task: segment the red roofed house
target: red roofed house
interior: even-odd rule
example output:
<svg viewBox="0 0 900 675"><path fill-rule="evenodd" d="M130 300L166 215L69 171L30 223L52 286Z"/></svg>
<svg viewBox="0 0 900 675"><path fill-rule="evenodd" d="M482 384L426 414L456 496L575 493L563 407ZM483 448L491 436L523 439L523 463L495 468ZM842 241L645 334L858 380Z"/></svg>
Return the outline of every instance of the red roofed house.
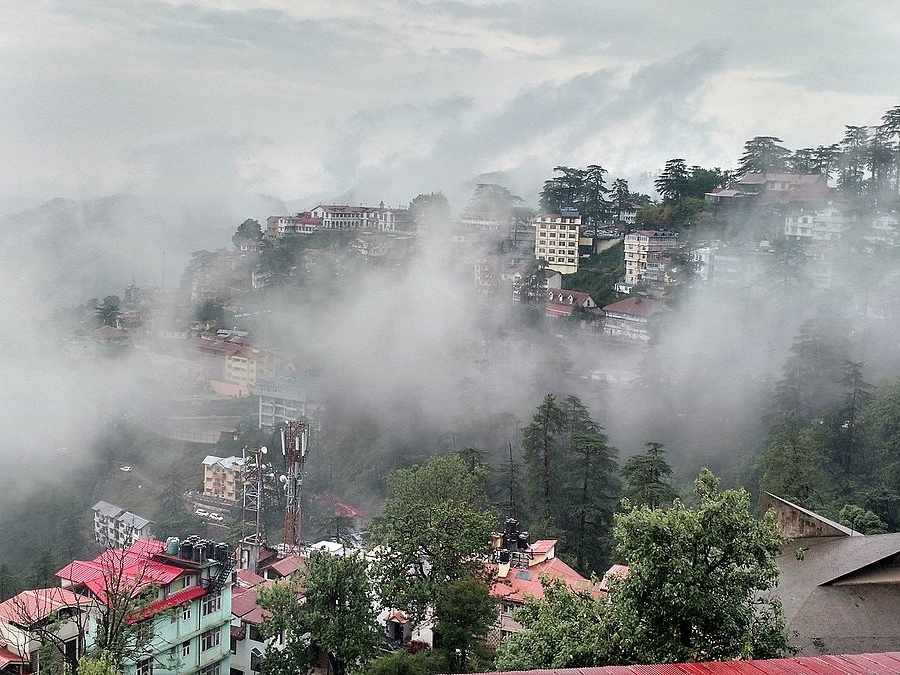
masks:
<svg viewBox="0 0 900 675"><path fill-rule="evenodd" d="M577 309L581 309L591 313L599 313L599 309L594 301L588 293L573 291L562 289L548 289L545 301L546 316L550 318L570 317Z"/></svg>
<svg viewBox="0 0 900 675"><path fill-rule="evenodd" d="M232 573L235 555L227 544L217 544L192 536L183 541L173 537L166 541L140 540L125 550L109 549L90 561L72 561L55 574L61 579L62 591L87 597L93 604L86 636L97 638L105 622L123 620L132 626L139 625L149 638L142 643L125 665L122 675L152 675L153 671L176 671L183 674L228 675L230 667L230 637ZM128 608L128 615L121 616L122 605Z"/></svg>
<svg viewBox="0 0 900 675"><path fill-rule="evenodd" d="M524 605L527 597L538 599L545 597L541 579L560 580L573 592L588 592L596 598L606 594L607 588L586 578L555 556L556 540L539 540L529 545L523 538L528 535L518 532L518 522L510 518L506 523L506 532L494 536L493 548L499 551L498 562L489 565L495 575L490 594L500 602L500 613L494 634L487 638L496 643L511 634L524 630L512 617L515 610ZM627 576L627 567L617 566L609 572L620 576Z"/></svg>
<svg viewBox="0 0 900 675"><path fill-rule="evenodd" d="M91 599L62 588L48 588L24 591L0 604L0 674L21 675L28 673L37 673L41 668L39 650L42 642L51 642L57 650L50 657L74 662L85 653L85 634L87 626L86 611L92 603ZM58 625L52 628L53 638L45 634L47 622L58 621Z"/></svg>
<svg viewBox="0 0 900 675"><path fill-rule="evenodd" d="M652 317L666 310L662 303L652 299L637 296L618 301L604 307L603 332L607 335L641 341L648 341L652 333Z"/></svg>

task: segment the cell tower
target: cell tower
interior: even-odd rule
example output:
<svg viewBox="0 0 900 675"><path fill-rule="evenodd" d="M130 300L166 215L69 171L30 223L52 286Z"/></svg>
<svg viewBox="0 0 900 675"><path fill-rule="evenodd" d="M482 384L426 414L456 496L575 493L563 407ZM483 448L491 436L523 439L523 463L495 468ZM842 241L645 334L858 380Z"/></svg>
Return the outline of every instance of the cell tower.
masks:
<svg viewBox="0 0 900 675"><path fill-rule="evenodd" d="M286 474L280 479L284 486L286 498L284 527L283 532L283 543L285 552L297 550L301 543L302 539L301 511L303 471L308 447L308 427L303 421L287 421L281 431L282 449L285 458Z"/></svg>

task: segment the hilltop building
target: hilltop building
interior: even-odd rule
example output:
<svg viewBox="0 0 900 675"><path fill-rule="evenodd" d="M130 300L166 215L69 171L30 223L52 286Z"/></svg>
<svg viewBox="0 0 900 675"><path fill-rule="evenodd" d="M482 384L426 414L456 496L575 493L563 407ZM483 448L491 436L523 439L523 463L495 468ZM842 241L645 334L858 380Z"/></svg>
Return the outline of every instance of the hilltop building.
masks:
<svg viewBox="0 0 900 675"><path fill-rule="evenodd" d="M408 208L387 208L382 201L378 207L368 206L330 205L322 204L318 205L309 212L311 217L321 220L320 228L327 230L369 230L383 232L390 232L405 228L408 222Z"/></svg>
<svg viewBox="0 0 900 675"><path fill-rule="evenodd" d="M318 217L314 217L310 212L299 212L295 215L291 216L269 216L266 220L265 237L270 240L282 239L286 236L310 234L318 229L322 226L322 219Z"/></svg>

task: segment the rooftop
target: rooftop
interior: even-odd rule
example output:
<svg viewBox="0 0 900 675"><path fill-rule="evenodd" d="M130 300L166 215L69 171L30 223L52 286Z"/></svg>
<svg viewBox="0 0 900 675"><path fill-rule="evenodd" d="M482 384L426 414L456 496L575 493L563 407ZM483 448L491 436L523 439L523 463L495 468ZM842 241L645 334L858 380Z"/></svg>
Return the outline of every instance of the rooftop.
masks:
<svg viewBox="0 0 900 675"><path fill-rule="evenodd" d="M500 672L493 675L514 675L528 673L535 675L784 675L793 673L807 675L900 675L900 652L882 652L847 655L837 655L760 660L620 666L591 667Z"/></svg>
<svg viewBox="0 0 900 675"><path fill-rule="evenodd" d="M0 603L0 619L22 625L29 625L45 619L58 610L63 608L89 604L93 601L89 598L75 593L68 589L56 587L42 589L26 590Z"/></svg>
<svg viewBox="0 0 900 675"><path fill-rule="evenodd" d="M664 310L666 308L659 302L650 298L634 297L630 297L603 307L604 312L609 313L615 313L628 314L638 316L649 316Z"/></svg>

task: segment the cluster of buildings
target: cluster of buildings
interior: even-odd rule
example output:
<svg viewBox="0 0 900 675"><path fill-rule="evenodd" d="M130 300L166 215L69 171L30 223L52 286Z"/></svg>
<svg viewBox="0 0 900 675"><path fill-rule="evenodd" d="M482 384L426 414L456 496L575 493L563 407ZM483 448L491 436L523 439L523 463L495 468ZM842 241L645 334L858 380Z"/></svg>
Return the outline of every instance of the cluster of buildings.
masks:
<svg viewBox="0 0 900 675"><path fill-rule="evenodd" d="M259 628L267 613L258 604L259 590L305 570L306 555L245 541L237 549L195 536L158 541L143 536L117 542L92 560L74 560L56 572L58 587L26 590L0 604L0 674L11 675L39 673L61 660L75 660L103 641L104 627L114 620L126 625L130 641L124 655L123 675L249 675L260 671L260 662L267 649L283 644L281 636L264 640ZM788 634L802 655L851 654L892 650L900 639L900 533L866 536L774 495L765 494L761 508L773 511L780 530L792 539L778 560L780 579L773 592L783 603ZM530 597L540 599L544 593L543 580L558 581L571 590L601 599L610 593L610 580L628 578L628 566L614 564L599 580L584 577L556 556L557 540L531 541L513 517L493 537L491 558L484 563L491 573L490 593L498 603L498 617L486 640L493 646L522 629L514 614ZM388 607L379 611L386 645L396 648L432 645L429 627L413 627L403 612ZM240 484L241 463L238 458L206 457L204 487L222 497ZM310 548L345 556L349 550L343 544L321 542ZM119 518L123 511L101 501L94 510L104 518ZM303 590L298 588L297 602L303 602Z"/></svg>

